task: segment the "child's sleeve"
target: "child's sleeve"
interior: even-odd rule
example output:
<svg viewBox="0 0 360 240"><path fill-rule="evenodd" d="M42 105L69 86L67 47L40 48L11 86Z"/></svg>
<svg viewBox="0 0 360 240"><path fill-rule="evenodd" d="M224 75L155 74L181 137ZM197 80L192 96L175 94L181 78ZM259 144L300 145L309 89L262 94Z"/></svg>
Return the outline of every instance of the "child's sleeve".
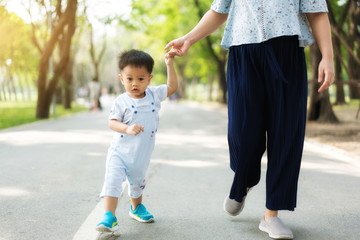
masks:
<svg viewBox="0 0 360 240"><path fill-rule="evenodd" d="M123 116L123 108L119 102L117 98L113 103L110 109L110 113L108 118L109 120L114 119L118 120L122 122L123 122L124 117Z"/></svg>
<svg viewBox="0 0 360 240"><path fill-rule="evenodd" d="M300 12L303 13L311 13L324 12L328 12L327 3L326 5L326 0L300 0Z"/></svg>
<svg viewBox="0 0 360 240"><path fill-rule="evenodd" d="M160 102L165 100L167 96L168 90L168 89L167 85L163 84L163 85L149 87L149 89L153 94L155 99L159 101Z"/></svg>
<svg viewBox="0 0 360 240"><path fill-rule="evenodd" d="M220 13L225 14L229 13L232 0L214 0L211 6L211 9L216 12Z"/></svg>

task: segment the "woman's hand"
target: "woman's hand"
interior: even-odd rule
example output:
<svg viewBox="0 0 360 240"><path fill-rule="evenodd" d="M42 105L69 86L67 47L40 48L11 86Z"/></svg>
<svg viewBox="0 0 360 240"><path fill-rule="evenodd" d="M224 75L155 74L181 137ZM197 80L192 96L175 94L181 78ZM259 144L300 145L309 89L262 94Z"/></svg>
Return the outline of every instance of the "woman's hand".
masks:
<svg viewBox="0 0 360 240"><path fill-rule="evenodd" d="M188 50L191 46L191 45L190 41L186 40L185 37L181 37L181 38L176 39L167 44L164 49L166 50L170 48L171 48L169 52L168 53L170 57L179 56L184 56Z"/></svg>
<svg viewBox="0 0 360 240"><path fill-rule="evenodd" d="M334 81L334 67L333 60L331 59L324 59L324 58L320 61L318 69L318 83L322 83L319 89L318 88L318 92L320 92L327 89Z"/></svg>

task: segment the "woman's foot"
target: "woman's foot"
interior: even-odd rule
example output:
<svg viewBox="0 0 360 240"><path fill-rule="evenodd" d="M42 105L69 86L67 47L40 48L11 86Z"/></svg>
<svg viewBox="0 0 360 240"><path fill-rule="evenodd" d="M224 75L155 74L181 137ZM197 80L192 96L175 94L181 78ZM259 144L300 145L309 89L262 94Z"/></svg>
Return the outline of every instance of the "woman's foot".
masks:
<svg viewBox="0 0 360 240"><path fill-rule="evenodd" d="M245 200L247 195L245 195L242 200L243 201L239 202L234 199L230 199L229 196L226 197L224 201L223 207L225 212L227 212L229 215L234 216L238 215L243 209L245 204ZM250 190L251 189L247 189L247 194Z"/></svg>
<svg viewBox="0 0 360 240"><path fill-rule="evenodd" d="M293 239L293 234L291 230L283 223L279 217L275 216L268 219L262 218L259 225L259 229L264 232L268 233L269 237L275 239Z"/></svg>

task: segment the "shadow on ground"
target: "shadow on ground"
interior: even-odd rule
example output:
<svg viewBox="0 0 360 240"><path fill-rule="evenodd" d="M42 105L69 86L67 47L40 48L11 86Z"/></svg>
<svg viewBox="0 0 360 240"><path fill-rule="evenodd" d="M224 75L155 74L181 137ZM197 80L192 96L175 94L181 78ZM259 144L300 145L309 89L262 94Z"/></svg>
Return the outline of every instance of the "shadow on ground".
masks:
<svg viewBox="0 0 360 240"><path fill-rule="evenodd" d="M120 232L118 231L114 231L116 232L99 232L97 237L96 240L116 240L120 239Z"/></svg>

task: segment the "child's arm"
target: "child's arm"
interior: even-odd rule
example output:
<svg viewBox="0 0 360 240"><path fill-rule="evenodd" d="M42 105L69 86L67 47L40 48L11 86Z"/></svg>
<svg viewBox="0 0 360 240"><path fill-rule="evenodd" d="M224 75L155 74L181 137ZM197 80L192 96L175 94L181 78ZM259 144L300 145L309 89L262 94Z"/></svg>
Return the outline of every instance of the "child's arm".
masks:
<svg viewBox="0 0 360 240"><path fill-rule="evenodd" d="M144 127L137 124L129 125L126 124L121 122L118 120L114 119L110 119L109 122L109 128L113 130L120 133L125 133L131 135L135 135L135 136L141 132L141 131L144 132Z"/></svg>
<svg viewBox="0 0 360 240"><path fill-rule="evenodd" d="M318 45L322 55L322 59L319 65L318 76L318 81L319 83L323 82L318 91L318 93L328 88L334 81L334 75L333 50L331 38L331 31L328 16L326 12L320 12L318 13L306 13L307 18L309 22L315 39Z"/></svg>
<svg viewBox="0 0 360 240"><path fill-rule="evenodd" d="M172 41L165 46L165 50L170 49L168 48L173 47L169 52L170 56L183 56L193 44L199 41L207 36L213 32L217 29L227 20L228 14L224 14L216 12L212 10L207 11L199 22L189 33L182 37Z"/></svg>
<svg viewBox="0 0 360 240"><path fill-rule="evenodd" d="M178 88L178 84L177 77L174 67L173 60L174 60L174 56L171 56L167 53L165 56L165 61L167 68L167 82L168 92L167 96L169 97L170 96L176 92Z"/></svg>

